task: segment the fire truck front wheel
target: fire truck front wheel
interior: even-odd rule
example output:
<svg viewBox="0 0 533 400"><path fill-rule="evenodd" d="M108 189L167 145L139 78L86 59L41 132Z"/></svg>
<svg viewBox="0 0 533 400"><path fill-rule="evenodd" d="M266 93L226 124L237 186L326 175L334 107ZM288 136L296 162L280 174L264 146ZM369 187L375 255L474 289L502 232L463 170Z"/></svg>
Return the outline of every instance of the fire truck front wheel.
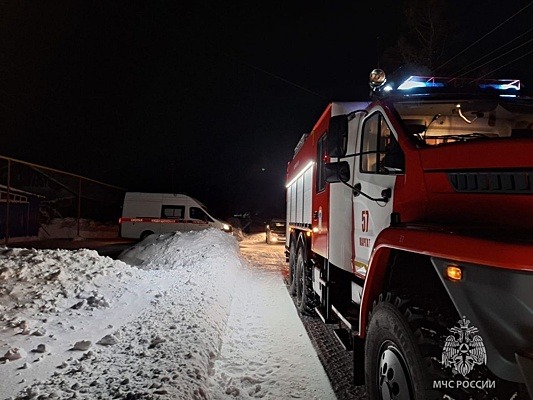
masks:
<svg viewBox="0 0 533 400"><path fill-rule="evenodd" d="M427 379L425 375L425 369L419 347L411 329L406 319L398 309L391 303L387 301L381 301L374 307L367 333L365 347L365 382L369 398L383 400L422 400L436 398L432 391L426 391L426 385Z"/></svg>
<svg viewBox="0 0 533 400"><path fill-rule="evenodd" d="M300 240L298 244L295 271L296 304L299 311L303 314L311 314L312 310L312 293L311 270L307 266L307 249L304 241Z"/></svg>

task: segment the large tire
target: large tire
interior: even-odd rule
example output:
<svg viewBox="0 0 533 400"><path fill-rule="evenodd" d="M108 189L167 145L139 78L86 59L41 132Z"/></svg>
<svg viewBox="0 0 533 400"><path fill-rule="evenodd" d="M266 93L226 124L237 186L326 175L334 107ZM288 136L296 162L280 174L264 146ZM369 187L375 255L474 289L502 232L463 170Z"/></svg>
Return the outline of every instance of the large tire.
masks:
<svg viewBox="0 0 533 400"><path fill-rule="evenodd" d="M431 390L429 377L427 373L427 366L419 348L418 342L407 320L397 307L390 302L391 296L384 300L381 295L380 300L374 307L368 328L365 349L365 381L368 395L370 399L383 400L423 400L441 398L438 394Z"/></svg>
<svg viewBox="0 0 533 400"><path fill-rule="evenodd" d="M311 275L311 270L307 265L307 249L303 240L299 240L296 260L295 273L296 297L296 305L299 311L303 314L308 315L312 314L312 310L314 305L313 300L313 295Z"/></svg>
<svg viewBox="0 0 533 400"><path fill-rule="evenodd" d="M297 259L296 250L296 240L292 238L290 242L289 253L289 265L288 284L288 288L289 292L293 297L296 293L296 281L295 277L296 265L296 257Z"/></svg>

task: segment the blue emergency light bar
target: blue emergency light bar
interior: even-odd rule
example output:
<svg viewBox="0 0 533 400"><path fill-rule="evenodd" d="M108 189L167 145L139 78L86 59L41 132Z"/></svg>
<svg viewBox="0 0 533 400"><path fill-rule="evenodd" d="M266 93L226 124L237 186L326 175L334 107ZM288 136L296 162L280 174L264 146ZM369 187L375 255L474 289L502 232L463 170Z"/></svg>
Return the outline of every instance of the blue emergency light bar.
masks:
<svg viewBox="0 0 533 400"><path fill-rule="evenodd" d="M482 91L489 91L498 92L502 94L507 93L517 94L520 90L520 80L509 79L489 80L479 80L452 78L433 77L411 76L396 88L397 90L406 91L412 91L416 93L438 91L452 91L456 90L461 91L466 88L475 89Z"/></svg>
<svg viewBox="0 0 533 400"><path fill-rule="evenodd" d="M436 78L432 78L417 76L411 76L405 81L396 89L401 90L410 90L416 88L428 88L445 87L445 82L439 82L435 81Z"/></svg>
<svg viewBox="0 0 533 400"><path fill-rule="evenodd" d="M498 82L488 83L480 83L479 86L482 89L491 89L505 91L513 90L518 91L520 90L520 81L518 80L499 80Z"/></svg>

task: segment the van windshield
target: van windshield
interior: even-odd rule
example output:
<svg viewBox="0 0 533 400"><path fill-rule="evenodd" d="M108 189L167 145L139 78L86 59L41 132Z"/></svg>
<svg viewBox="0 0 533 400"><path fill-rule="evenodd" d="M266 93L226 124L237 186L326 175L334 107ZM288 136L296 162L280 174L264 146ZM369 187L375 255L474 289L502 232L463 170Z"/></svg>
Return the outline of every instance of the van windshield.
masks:
<svg viewBox="0 0 533 400"><path fill-rule="evenodd" d="M202 209L197 207L190 207L189 212L191 220L192 219L202 220L208 222L214 222L212 218Z"/></svg>
<svg viewBox="0 0 533 400"><path fill-rule="evenodd" d="M272 220L269 225L270 226L270 230L277 233L282 233L284 234L286 230L286 224L285 220Z"/></svg>
<svg viewBox="0 0 533 400"><path fill-rule="evenodd" d="M413 99L395 102L394 107L402 119L406 132L417 141L430 146L438 146L450 143L465 142L472 140L533 137L533 100L526 98L507 98L501 97L496 99L476 98L439 99L418 101Z"/></svg>

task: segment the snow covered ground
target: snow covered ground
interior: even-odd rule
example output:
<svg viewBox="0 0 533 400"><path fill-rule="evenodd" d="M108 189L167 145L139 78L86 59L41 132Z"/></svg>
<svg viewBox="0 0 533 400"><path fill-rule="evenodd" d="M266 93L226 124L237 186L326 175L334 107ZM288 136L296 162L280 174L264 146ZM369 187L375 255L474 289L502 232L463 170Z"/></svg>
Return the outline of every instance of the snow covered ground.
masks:
<svg viewBox="0 0 533 400"><path fill-rule="evenodd" d="M334 393L284 286L280 271L284 261L283 247L263 244L264 233L247 237L239 245L235 238L216 229L197 232L154 235L122 254L119 261L100 256L94 250L40 250L16 248L0 248L0 399L46 398L127 399L283 399L287 398L335 399Z"/></svg>

